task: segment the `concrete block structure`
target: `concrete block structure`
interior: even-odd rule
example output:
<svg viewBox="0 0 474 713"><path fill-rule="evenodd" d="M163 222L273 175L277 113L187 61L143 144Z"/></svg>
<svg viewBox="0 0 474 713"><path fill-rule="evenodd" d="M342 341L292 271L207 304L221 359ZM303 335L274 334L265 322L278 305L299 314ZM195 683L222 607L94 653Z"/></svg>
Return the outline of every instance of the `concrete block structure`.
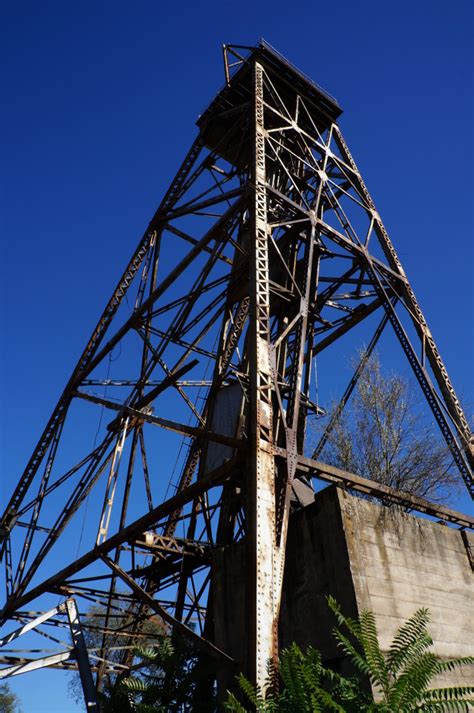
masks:
<svg viewBox="0 0 474 713"><path fill-rule="evenodd" d="M474 545L473 533L462 534L459 530L368 501L332 486L317 494L314 503L294 513L290 520L283 599L280 620L281 647L296 640L303 649L311 644L321 650L325 658L343 672L348 667L330 634L335 622L327 607L325 596L331 594L338 600L346 614L356 616L362 611L369 609L375 613L382 648L386 652L397 628L420 607L428 607L431 614L430 633L434 641L434 651L444 658L472 655L474 651L473 581L474 577L468 550L469 540ZM436 681L436 685L474 684L474 667L467 667Z"/></svg>

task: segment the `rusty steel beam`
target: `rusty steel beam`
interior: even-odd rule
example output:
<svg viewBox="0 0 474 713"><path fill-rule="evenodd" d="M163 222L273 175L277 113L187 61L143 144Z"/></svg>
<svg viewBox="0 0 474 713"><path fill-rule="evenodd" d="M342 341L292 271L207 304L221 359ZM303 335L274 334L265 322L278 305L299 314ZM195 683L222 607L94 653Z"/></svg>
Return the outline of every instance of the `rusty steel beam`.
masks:
<svg viewBox="0 0 474 713"><path fill-rule="evenodd" d="M200 136L193 144L174 179L149 224L121 277L95 328L89 341L73 371L71 376L63 392L13 493L0 523L0 529L9 527L9 519L14 516L26 493L34 477L48 447L62 420L70 402L70 392L77 385L79 376L90 362L97 350L121 303L124 298L133 279L140 267L148 251L152 238L164 215L174 203L179 193L180 188L202 149ZM4 551L2 546L0 553L2 557Z"/></svg>
<svg viewBox="0 0 474 713"><path fill-rule="evenodd" d="M304 473L328 482L334 483L359 493L374 496L386 504L393 504L405 509L427 514L442 521L448 522L463 528L474 529L474 518L441 505L433 503L423 498L399 491L376 481L352 473L323 462L299 455L298 460L299 466Z"/></svg>
<svg viewBox="0 0 474 713"><path fill-rule="evenodd" d="M236 662L229 656L204 638L195 633L193 629L183 624L173 616L144 590L130 575L123 570L105 555L101 555L101 558L134 593L140 601L157 614L165 621L182 634L186 636L204 651L212 657L216 657L227 665L235 667Z"/></svg>
<svg viewBox="0 0 474 713"><path fill-rule="evenodd" d="M25 604L35 599L43 593L50 591L59 584L99 559L101 555L106 554L127 541L136 534L139 534L186 503L190 502L199 494L205 492L210 488L220 485L234 473L238 459L226 463L221 467L209 473L198 482L193 484L128 525L103 543L97 546L16 600L9 602L0 612L0 619L4 619L11 612L20 608Z"/></svg>

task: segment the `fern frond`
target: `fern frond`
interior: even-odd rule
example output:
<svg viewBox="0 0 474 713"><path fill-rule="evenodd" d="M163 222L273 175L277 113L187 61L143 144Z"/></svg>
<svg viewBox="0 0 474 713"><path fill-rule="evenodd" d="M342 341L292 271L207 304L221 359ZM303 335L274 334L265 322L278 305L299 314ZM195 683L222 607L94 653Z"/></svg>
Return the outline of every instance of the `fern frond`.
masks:
<svg viewBox="0 0 474 713"><path fill-rule="evenodd" d="M437 673L450 672L454 671L457 668L466 665L474 665L474 656L468 656L466 657L461 657L452 659L444 660L438 659L436 670Z"/></svg>
<svg viewBox="0 0 474 713"><path fill-rule="evenodd" d="M427 689L429 683L436 671L436 665L438 662L438 657L434 654L430 652L426 652L410 663L398 678L393 685L388 702L394 709L403 711L410 705L414 705L420 701Z"/></svg>
<svg viewBox="0 0 474 713"><path fill-rule="evenodd" d="M474 696L474 686L453 686L451 687L444 687L435 689L431 689L425 692L423 696L423 702L442 702L458 700L464 701L467 696Z"/></svg>
<svg viewBox="0 0 474 713"><path fill-rule="evenodd" d="M363 611L360 617L361 641L365 655L366 660L371 670L371 679L381 690L387 696L390 686L389 675L384 657L380 649L374 613L369 611Z"/></svg>
<svg viewBox="0 0 474 713"><path fill-rule="evenodd" d="M242 674L240 674L237 679L241 690L247 698L251 704L257 708L259 704L263 703L263 698L261 692Z"/></svg>
<svg viewBox="0 0 474 713"><path fill-rule="evenodd" d="M162 706L157 707L157 705L153 704L140 703L135 706L134 710L138 713L167 713L167 710Z"/></svg>
<svg viewBox="0 0 474 713"><path fill-rule="evenodd" d="M292 704L297 710L304 711L308 710L308 698L302 673L302 668L304 664L304 657L301 651L297 645L293 642L292 646L282 652L280 659L280 674L285 687Z"/></svg>
<svg viewBox="0 0 474 713"><path fill-rule="evenodd" d="M134 654L147 661L154 661L158 658L159 654L158 647L154 646L148 646L144 647L136 647L134 650Z"/></svg>
<svg viewBox="0 0 474 713"><path fill-rule="evenodd" d="M310 648L304 658L301 664L301 675L306 691L311 692L322 690L321 681L324 670L321 663L321 655L313 649Z"/></svg>
<svg viewBox="0 0 474 713"><path fill-rule="evenodd" d="M473 701L466 700L468 701L458 701L442 702L424 703L415 710L420 711L423 713L468 713L472 710L472 706Z"/></svg>
<svg viewBox="0 0 474 713"><path fill-rule="evenodd" d="M424 608L420 608L398 629L389 650L387 657L387 666L390 672L395 675L413 658L415 658L424 651L428 649L433 642L427 631L427 625L430 619L430 614L428 609Z"/></svg>
<svg viewBox="0 0 474 713"><path fill-rule="evenodd" d="M131 676L123 680L121 685L129 691L134 693L143 692L147 690L148 686L147 682L140 678Z"/></svg>
<svg viewBox="0 0 474 713"><path fill-rule="evenodd" d="M372 672L370 667L364 657L353 645L348 638L343 635L338 629L334 629L333 634L336 639L338 646L343 650L346 655L350 657L353 664L360 673L370 678Z"/></svg>
<svg viewBox="0 0 474 713"><path fill-rule="evenodd" d="M336 713L345 713L345 709L334 700L331 694L321 689L320 689L311 694L311 708L309 709L312 713L316 711L321 711L326 712L333 711Z"/></svg>
<svg viewBox="0 0 474 713"><path fill-rule="evenodd" d="M267 665L267 674L265 682L266 695L265 698L270 701L272 699L274 691L278 690L279 678L278 669L274 660L269 658Z"/></svg>
<svg viewBox="0 0 474 713"><path fill-rule="evenodd" d="M355 637L357 641L360 641L360 637L361 631L360 623L356 620L345 616L342 612L341 608L337 601L330 594L326 599L329 607L334 614L338 622L339 626L345 626L351 634Z"/></svg>
<svg viewBox="0 0 474 713"><path fill-rule="evenodd" d="M228 697L224 705L226 710L232 713L248 713L248 711L238 700L233 693L228 691Z"/></svg>

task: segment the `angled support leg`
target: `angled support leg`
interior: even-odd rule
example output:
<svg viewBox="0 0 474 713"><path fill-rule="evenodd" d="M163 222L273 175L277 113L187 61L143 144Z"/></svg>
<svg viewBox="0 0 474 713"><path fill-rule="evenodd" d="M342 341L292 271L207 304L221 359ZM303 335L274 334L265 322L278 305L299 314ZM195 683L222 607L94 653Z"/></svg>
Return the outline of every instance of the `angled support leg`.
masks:
<svg viewBox="0 0 474 713"><path fill-rule="evenodd" d="M66 601L65 605L77 662L87 711L91 713L99 713L99 705L97 699L96 692L91 671L89 659L83 632L75 600L71 598Z"/></svg>

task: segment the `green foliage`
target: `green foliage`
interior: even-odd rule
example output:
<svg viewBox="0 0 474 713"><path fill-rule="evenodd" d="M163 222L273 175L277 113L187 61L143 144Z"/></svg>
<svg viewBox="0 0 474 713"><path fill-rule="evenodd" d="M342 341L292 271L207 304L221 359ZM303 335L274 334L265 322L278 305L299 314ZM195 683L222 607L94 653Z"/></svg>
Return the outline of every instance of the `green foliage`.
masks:
<svg viewBox="0 0 474 713"><path fill-rule="evenodd" d="M106 610L104 606L92 605L82 620L85 640L88 651L99 655L103 644L107 660L114 663L121 664L126 653L124 646L128 643L121 630L129 627L133 628L134 618L133 613L126 615L112 611L111 615L106 621ZM163 626L163 622L157 617L152 617L141 623L140 635L143 645L153 645L158 642L162 646L162 640L168 638ZM80 705L83 701L83 694L81 680L78 672L74 672L71 676L68 686L70 696ZM115 690L115 677L111 675L107 679L106 683L107 689L106 694L110 695L111 691ZM108 633L103 634L104 627Z"/></svg>
<svg viewBox="0 0 474 713"><path fill-rule="evenodd" d="M7 682L3 684L0 684L0 713L21 713L21 709L19 700L17 696L11 689Z"/></svg>
<svg viewBox="0 0 474 713"><path fill-rule="evenodd" d="M135 652L143 664L146 664L151 673L139 676L130 676L121 681L119 694L121 698L126 690L131 710L141 713L166 713L167 708L163 705L163 690L166 685L166 671L168 662L174 654L174 648L169 637L163 637L158 646L138 647Z"/></svg>
<svg viewBox="0 0 474 713"><path fill-rule="evenodd" d="M101 713L187 713L192 711L215 712L215 700L213 686L206 697L206 701L199 704L199 694L201 682L209 680L210 668L187 639L176 637L172 640L167 634L156 639L156 644L136 648L135 653L138 660L135 673L115 683L110 690L102 694L101 705Z"/></svg>
<svg viewBox="0 0 474 713"><path fill-rule="evenodd" d="M295 643L281 653L279 669L283 691L278 693L279 681L274 668L270 666L264 693L256 688L241 674L238 679L239 686L246 700L251 704L252 708L260 713L271 713L275 711L308 713L330 711L345 713L345 709L334 696L334 691L339 699L349 700L353 683L323 666L320 653L310 646L305 655ZM247 713L247 709L242 705L234 694L229 693L226 709L235 713Z"/></svg>
<svg viewBox="0 0 474 713"><path fill-rule="evenodd" d="M254 687L242 674L238 679L242 699L251 704L251 709L259 713L282 712L316 713L326 711L349 713L408 713L419 711L446 713L453 711L469 711L473 702L474 686L458 686L433 689L429 687L434 676L466 664L474 664L474 657L466 657L443 661L431 651L432 640L428 633L429 613L427 609L419 609L396 633L387 655L382 654L374 614L369 611L363 612L358 620L345 616L334 598L328 597L328 604L335 616L338 625L333 632L338 645L351 661L357 673L355 677L345 678L325 667L319 652L310 647L304 655L295 643L281 653L279 672L281 680L281 693L278 693L278 677L271 666L264 692ZM236 695L229 693L225 708L234 713L248 713L248 709L239 701ZM369 679L375 695L371 695L365 683Z"/></svg>
<svg viewBox="0 0 474 713"><path fill-rule="evenodd" d="M334 598L328 597L328 604L338 623L333 632L337 644L352 663L356 675L347 679L324 665L320 653L311 647L304 653L294 644L282 652L278 669L270 663L264 691L255 688L242 674L238 678L240 697L230 692L225 705L227 710L236 713L248 713L248 708L259 713L392 713L469 711L474 701L474 686L429 688L434 677L463 665L474 664L474 656L442 661L431 649L433 642L428 633L429 610L421 608L399 628L386 655L381 652L374 613L364 612L356 619L345 616ZM209 713L216 710L214 688L206 685L213 673L186 638L170 638L162 629L149 642L135 650L137 660L133 675L115 682L101 697L101 713ZM6 708L4 713L14 713L14 708ZM373 696L366 682L371 684Z"/></svg>
<svg viewBox="0 0 474 713"><path fill-rule="evenodd" d="M461 665L474 664L474 657L466 657L443 661L435 654L429 650L433 643L428 633L429 611L425 608L418 609L411 618L398 629L386 657L382 653L379 644L375 618L372 612L363 612L357 622L343 615L339 606L333 597L328 597L328 604L335 615L340 628L334 629L334 634L339 645L349 658L361 676L367 676L373 685L376 700L367 708L361 707L360 710L381 711L388 713L406 713L410 711L469 711L469 704L473 703L474 686L458 686L429 690L430 683L435 676L446 671L452 671ZM350 636L344 634L340 629L345 628Z"/></svg>

